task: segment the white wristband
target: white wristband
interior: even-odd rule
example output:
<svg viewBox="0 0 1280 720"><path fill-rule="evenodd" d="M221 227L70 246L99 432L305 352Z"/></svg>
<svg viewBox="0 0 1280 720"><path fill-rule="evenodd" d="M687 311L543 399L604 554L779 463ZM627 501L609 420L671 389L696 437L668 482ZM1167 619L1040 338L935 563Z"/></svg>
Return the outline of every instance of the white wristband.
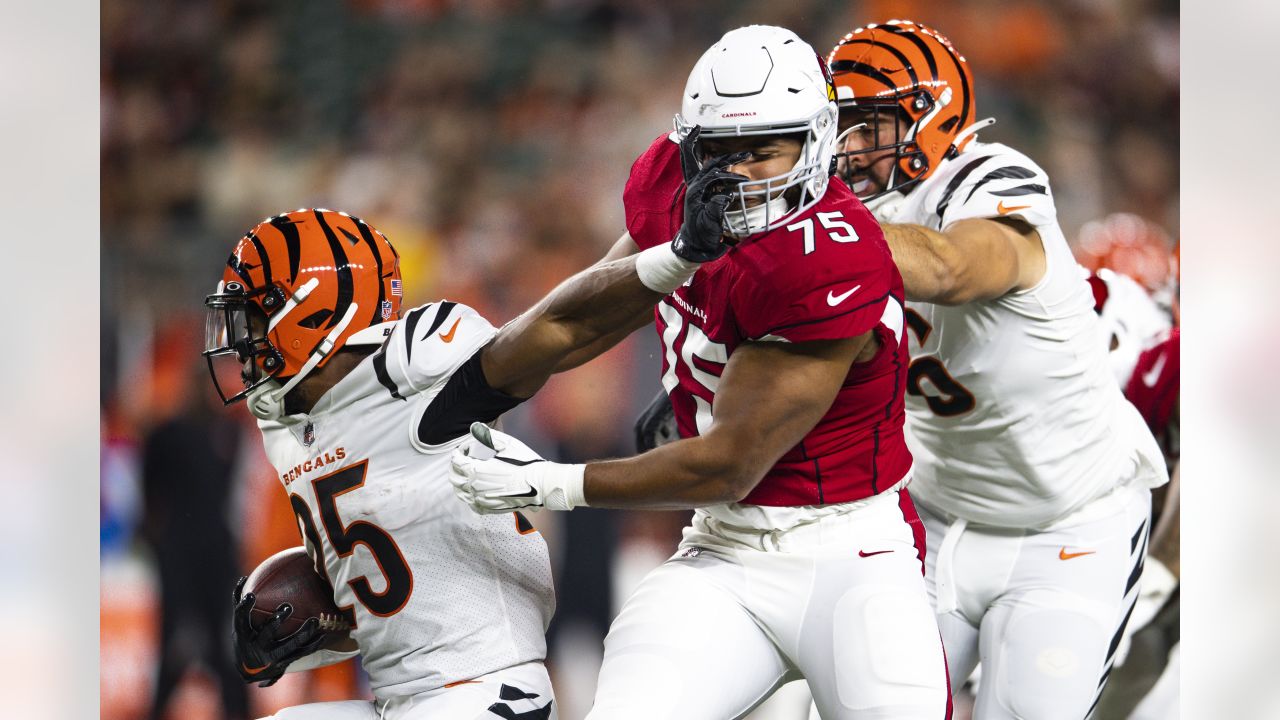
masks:
<svg viewBox="0 0 1280 720"><path fill-rule="evenodd" d="M669 294L677 289L696 272L700 264L683 259L675 254L668 242L640 252L635 264L637 274L641 282L651 290L664 294Z"/></svg>
<svg viewBox="0 0 1280 720"><path fill-rule="evenodd" d="M577 507L587 505L584 495L584 464L563 464L547 462L528 466L539 470L541 475L542 499L544 508L551 510L567 511Z"/></svg>

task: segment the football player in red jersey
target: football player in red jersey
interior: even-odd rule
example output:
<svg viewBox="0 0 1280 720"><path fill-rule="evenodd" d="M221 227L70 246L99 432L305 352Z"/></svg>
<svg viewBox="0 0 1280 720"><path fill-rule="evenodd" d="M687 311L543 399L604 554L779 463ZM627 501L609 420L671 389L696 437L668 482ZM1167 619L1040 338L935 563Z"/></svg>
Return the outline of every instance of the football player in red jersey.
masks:
<svg viewBox="0 0 1280 720"><path fill-rule="evenodd" d="M528 507L698 508L675 556L643 580L608 632L592 718L739 718L790 679L807 679L822 717L944 718L950 715L945 659L922 577L923 534L906 488L913 463L903 438L906 355L902 282L874 219L841 182L829 182L836 135L835 94L826 66L810 46L783 28L752 26L731 31L705 53L691 72L674 134L659 136L634 164L624 195L628 233L614 250L619 254L665 245L685 232L700 188L689 181L713 155L740 177L718 178L718 186L730 190L723 231L736 244L659 302L655 320L663 345L663 383L672 400L681 440L629 459L572 466L546 462L513 437L474 424L478 444L454 452L453 478L459 497L484 514ZM648 323L644 312L619 334Z"/></svg>

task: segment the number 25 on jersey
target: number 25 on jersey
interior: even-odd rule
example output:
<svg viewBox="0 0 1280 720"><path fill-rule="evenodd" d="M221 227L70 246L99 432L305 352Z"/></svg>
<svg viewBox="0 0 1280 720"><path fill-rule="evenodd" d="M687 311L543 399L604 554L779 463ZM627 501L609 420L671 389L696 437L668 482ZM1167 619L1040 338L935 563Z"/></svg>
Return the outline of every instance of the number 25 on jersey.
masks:
<svg viewBox="0 0 1280 720"><path fill-rule="evenodd" d="M380 527L367 521L356 521L345 525L338 512L337 497L356 490L364 485L368 462L364 460L312 481L326 539L340 559L354 554L356 545L365 545L386 581L383 591L375 591L367 576L361 575L347 582L361 604L371 613L380 617L387 617L400 611L408 601L413 589L413 575L398 546L388 533ZM321 538L307 503L298 494L291 494L290 501L306 540L315 549L317 572L328 580Z"/></svg>

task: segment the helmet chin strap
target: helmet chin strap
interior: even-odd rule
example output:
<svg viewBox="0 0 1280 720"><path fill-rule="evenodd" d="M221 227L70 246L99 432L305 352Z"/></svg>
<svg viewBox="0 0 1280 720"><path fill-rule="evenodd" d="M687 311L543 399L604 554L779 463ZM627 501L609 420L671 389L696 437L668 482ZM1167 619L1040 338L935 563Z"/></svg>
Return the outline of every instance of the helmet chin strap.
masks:
<svg viewBox="0 0 1280 720"><path fill-rule="evenodd" d="M951 145L954 148L959 149L965 141L982 129L996 123L996 118L987 118L976 122L966 128L962 129L956 136Z"/></svg>
<svg viewBox="0 0 1280 720"><path fill-rule="evenodd" d="M265 382L247 396L248 408L253 415L264 420L277 420L284 416L284 397L333 351L336 341L352 321L357 313L358 305L353 302L337 325L325 337L296 374L282 386L273 380ZM286 305L285 311L293 309Z"/></svg>

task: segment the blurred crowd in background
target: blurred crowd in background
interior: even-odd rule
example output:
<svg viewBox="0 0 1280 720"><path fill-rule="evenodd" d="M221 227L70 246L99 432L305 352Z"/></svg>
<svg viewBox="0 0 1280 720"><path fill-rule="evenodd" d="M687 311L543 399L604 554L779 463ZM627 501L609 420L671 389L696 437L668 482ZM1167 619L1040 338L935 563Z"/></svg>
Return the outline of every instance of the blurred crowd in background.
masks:
<svg viewBox="0 0 1280 720"><path fill-rule="evenodd" d="M386 0L115 0L102 5L101 161L102 255L102 718L145 717L159 676L171 718L234 718L308 700L365 696L352 664L287 678L270 689L218 688L217 658L230 631L202 632L200 602L161 593L166 555L201 569L213 613L229 618L233 577L299 540L289 508L243 405L223 412L200 362L204 295L212 290L228 251L243 232L271 214L306 206L345 210L382 229L402 255L406 308L444 297L472 305L497 325L513 317L565 277L597 260L624 230L620 195L632 160L671 124L687 74L698 56L725 31L749 23L786 25L824 54L846 31L899 16L934 26L950 38L974 69L978 116L999 119L980 139L1010 144L1039 162L1051 176L1063 230L1073 241L1088 222L1114 212L1133 212L1178 238L1178 2L1171 0L896 1ZM565 720L580 717L589 704L604 630L632 583L673 550L687 513L622 513L589 510L536 520L551 544L560 598L550 657ZM578 460L630 453L632 419L658 389L659 360L652 331L641 331L601 359L552 381L545 392L513 413L508 426L550 458ZM161 605L179 607L161 632ZM177 442L189 443L189 453L162 453Z"/></svg>

